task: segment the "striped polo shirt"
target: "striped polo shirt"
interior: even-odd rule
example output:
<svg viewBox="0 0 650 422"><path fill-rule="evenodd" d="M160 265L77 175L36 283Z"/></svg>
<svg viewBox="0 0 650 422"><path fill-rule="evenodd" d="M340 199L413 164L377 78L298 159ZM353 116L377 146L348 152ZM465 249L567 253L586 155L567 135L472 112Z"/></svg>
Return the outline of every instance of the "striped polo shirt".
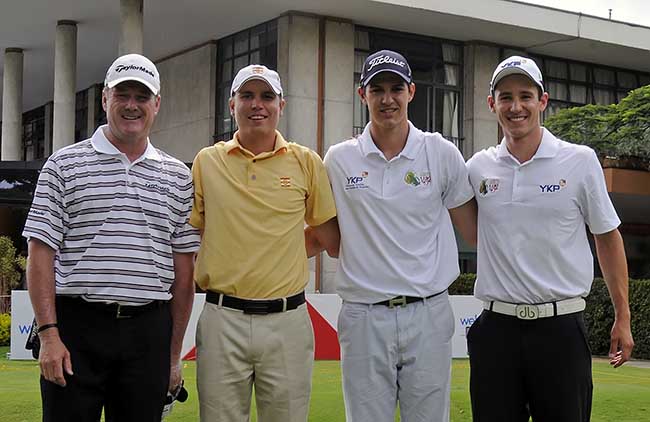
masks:
<svg viewBox="0 0 650 422"><path fill-rule="evenodd" d="M149 141L143 155L132 162L108 141L104 134L105 125L97 129L91 138L58 151L49 158L42 169L23 234L28 239L37 238L56 250L54 268L57 295L80 296L89 301L116 302L123 304L140 304L155 300L171 300L170 288L174 280L173 253L191 253L198 250L200 239L199 232L188 224L193 198L193 192L190 171L182 162L153 147Z"/></svg>

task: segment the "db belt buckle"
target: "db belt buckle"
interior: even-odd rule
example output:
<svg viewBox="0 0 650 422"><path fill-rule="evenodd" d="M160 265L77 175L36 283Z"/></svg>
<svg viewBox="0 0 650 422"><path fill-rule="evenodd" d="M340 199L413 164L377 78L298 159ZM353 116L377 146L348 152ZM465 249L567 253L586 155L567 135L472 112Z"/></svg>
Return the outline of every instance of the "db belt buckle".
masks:
<svg viewBox="0 0 650 422"><path fill-rule="evenodd" d="M522 304L518 304L515 308L517 318L524 320L534 320L539 318L541 314L540 305Z"/></svg>
<svg viewBox="0 0 650 422"><path fill-rule="evenodd" d="M494 312L515 317L522 320L535 320L541 318L551 317L569 314L579 312L584 310L586 306L585 300L581 297L578 297L559 301L539 304L517 304L495 301L484 301L483 304L484 309Z"/></svg>

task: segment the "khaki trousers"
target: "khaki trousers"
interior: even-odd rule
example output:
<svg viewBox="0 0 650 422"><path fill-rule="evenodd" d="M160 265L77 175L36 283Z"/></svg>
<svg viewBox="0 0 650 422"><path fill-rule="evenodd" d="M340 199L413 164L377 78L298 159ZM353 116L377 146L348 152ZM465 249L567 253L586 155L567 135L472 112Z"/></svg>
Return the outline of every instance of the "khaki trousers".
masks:
<svg viewBox="0 0 650 422"><path fill-rule="evenodd" d="M264 315L245 314L241 311L219 306L208 302L203 309L197 328L197 379L200 407L200 418L202 422L249 422L252 390L254 384L258 418L259 422L306 422L308 417L314 350L313 330L305 303L294 310Z"/></svg>

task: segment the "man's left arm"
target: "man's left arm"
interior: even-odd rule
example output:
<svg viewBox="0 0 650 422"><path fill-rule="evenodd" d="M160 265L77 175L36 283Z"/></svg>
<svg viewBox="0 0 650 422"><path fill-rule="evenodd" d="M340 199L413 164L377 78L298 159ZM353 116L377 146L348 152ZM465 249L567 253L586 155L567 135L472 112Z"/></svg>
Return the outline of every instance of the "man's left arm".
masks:
<svg viewBox="0 0 650 422"><path fill-rule="evenodd" d="M337 218L335 217L324 223L317 226L307 226L305 229L305 245L308 258L314 256L324 250L325 250L331 258L338 258L338 255L340 243L340 233Z"/></svg>
<svg viewBox="0 0 650 422"><path fill-rule="evenodd" d="M174 271L175 272L174 281L170 291L172 295L170 307L172 323L170 373L169 392L174 391L182 381L181 356L183 340L192 309L195 290L193 281L194 253L178 253L173 253Z"/></svg>
<svg viewBox="0 0 650 422"><path fill-rule="evenodd" d="M615 311L615 318L611 333L611 338L609 354L611 366L618 367L629 361L634 344L631 331L631 320L628 297L628 271L623 241L618 228L605 233L594 235L597 255L599 262Z"/></svg>
<svg viewBox="0 0 650 422"><path fill-rule="evenodd" d="M477 213L478 211L476 199L474 197L459 207L449 209L449 213L453 224L465 241L472 246L476 247L477 241Z"/></svg>

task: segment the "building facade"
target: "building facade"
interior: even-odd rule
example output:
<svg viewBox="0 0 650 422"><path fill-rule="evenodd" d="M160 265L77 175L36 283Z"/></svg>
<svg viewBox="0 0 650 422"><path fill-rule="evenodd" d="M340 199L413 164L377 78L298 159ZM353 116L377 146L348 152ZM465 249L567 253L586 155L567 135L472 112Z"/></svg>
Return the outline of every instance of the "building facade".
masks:
<svg viewBox="0 0 650 422"><path fill-rule="evenodd" d="M650 84L650 28L515 2L483 1L448 2L416 0L325 2L256 1L241 5L235 3L188 1L180 3L170 1L114 0L76 9L74 1L67 1L42 24L50 27L40 35L13 34L4 45L3 123L0 170L0 234L8 234L18 241L39 167L56 147L83 140L106 120L100 103L105 70L119 52L141 52L155 61L162 78L162 103L151 137L152 143L189 164L198 150L217 141L230 139L237 127L228 110L229 87L236 72L250 63L261 63L278 70L282 78L287 105L279 127L285 136L324 155L329 146L360 133L369 118L356 93L361 66L369 53L386 48L399 51L410 61L417 89L408 118L419 128L439 132L457 145L467 159L476 151L500 142L499 126L485 104L492 70L505 57L516 53L534 58L542 70L551 100L544 118L563 108L588 104L613 104L634 88ZM650 173L632 170L604 169L611 195L624 223L622 228L633 277L650 277L650 269L644 258L650 249ZM333 292L335 261L323 256L313 262L312 291ZM0 27L30 22L28 6L14 5L0 19ZM474 250L461 244L461 266L464 271L475 271ZM62 26L75 26L78 37L60 40ZM59 64L72 45L77 55L67 66ZM74 86L59 90L65 75L76 74ZM18 50L21 55L20 82L12 61ZM20 113L16 113L16 85L22 85ZM48 43L45 54L36 46ZM54 119L67 113L69 118Z"/></svg>

